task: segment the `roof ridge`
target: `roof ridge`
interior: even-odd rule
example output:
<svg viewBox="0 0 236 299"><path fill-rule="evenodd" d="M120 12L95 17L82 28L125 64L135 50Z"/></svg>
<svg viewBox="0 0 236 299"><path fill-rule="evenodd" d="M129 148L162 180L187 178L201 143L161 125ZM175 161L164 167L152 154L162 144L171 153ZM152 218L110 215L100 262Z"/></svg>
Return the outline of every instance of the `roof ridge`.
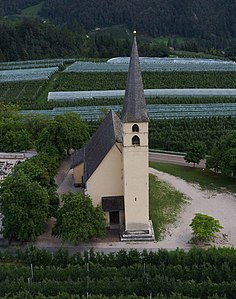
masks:
<svg viewBox="0 0 236 299"><path fill-rule="evenodd" d="M111 111L112 118L112 122L113 130L115 138L116 140L116 136L115 125L115 118L114 111L113 110L109 110Z"/></svg>

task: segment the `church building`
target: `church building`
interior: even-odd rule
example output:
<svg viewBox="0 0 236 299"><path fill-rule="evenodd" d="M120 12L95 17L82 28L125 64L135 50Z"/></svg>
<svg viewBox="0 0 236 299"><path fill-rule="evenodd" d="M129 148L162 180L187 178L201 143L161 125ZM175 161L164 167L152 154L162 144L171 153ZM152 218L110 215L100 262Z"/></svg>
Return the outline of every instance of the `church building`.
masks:
<svg viewBox="0 0 236 299"><path fill-rule="evenodd" d="M110 111L88 143L81 149L74 152L71 161L71 169L73 167L74 185L84 187L84 192L92 198L94 206L101 205L104 211L106 216L107 227L114 229L120 229L122 241L139 240L154 240L154 235L151 221L149 219L149 202L148 145L148 126L149 120L147 112L140 67L136 36L134 36L123 107L121 119L112 111Z"/></svg>

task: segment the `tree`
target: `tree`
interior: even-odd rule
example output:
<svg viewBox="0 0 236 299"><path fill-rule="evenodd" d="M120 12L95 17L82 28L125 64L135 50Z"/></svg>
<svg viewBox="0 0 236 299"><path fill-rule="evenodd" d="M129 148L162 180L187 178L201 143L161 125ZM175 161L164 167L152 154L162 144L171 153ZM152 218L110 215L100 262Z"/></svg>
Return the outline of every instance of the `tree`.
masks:
<svg viewBox="0 0 236 299"><path fill-rule="evenodd" d="M191 223L190 226L192 227L193 233L193 239L199 241L210 241L214 239L216 235L216 233L220 231L223 227L220 225L219 220L217 220L210 216L199 213L198 212L194 218L193 218Z"/></svg>
<svg viewBox="0 0 236 299"><path fill-rule="evenodd" d="M39 136L36 146L38 152L43 153L47 153L53 156L60 157L67 151L71 148L77 148L81 147L84 143L88 139L89 135L88 127L85 122L83 122L77 114L73 113L66 113L60 116L56 116L54 119L49 122L46 128L44 128Z"/></svg>
<svg viewBox="0 0 236 299"><path fill-rule="evenodd" d="M100 237L104 235L105 231L105 219L104 214L100 206L93 207L92 200L89 196L86 196L81 193L65 193L62 197L63 206L57 211L56 216L57 221L53 229L53 235L60 237L64 240L62 241L68 240L76 244L79 240L87 240L93 237Z"/></svg>
<svg viewBox="0 0 236 299"><path fill-rule="evenodd" d="M197 141L195 141L188 146L187 151L187 152L184 158L187 163L193 163L194 168L195 166L195 164L199 164L200 160L203 159L204 159L206 151L205 145L201 142Z"/></svg>
<svg viewBox="0 0 236 299"><path fill-rule="evenodd" d="M49 212L48 216L54 216L55 213L58 208L59 204L59 197L57 192L56 191L56 187L54 179L54 177L50 171L50 163L45 163L44 165L42 160L41 162L41 158L44 159L44 155L38 155L21 163L17 165L14 169L15 172L20 171L21 171L29 178L31 182L35 182L39 183L42 187L45 187L48 193L49 199Z"/></svg>
<svg viewBox="0 0 236 299"><path fill-rule="evenodd" d="M32 182L34 181L39 183L41 186L45 187L49 187L50 185L50 175L45 166L40 165L35 158L36 157L32 157L32 158L20 163L15 167L15 171L21 170L25 174L29 177Z"/></svg>
<svg viewBox="0 0 236 299"><path fill-rule="evenodd" d="M81 148L84 144L89 138L89 132L88 125L83 121L81 119L79 115L75 113L71 112L67 112L62 115L55 116L55 120L65 126L68 133L65 139L65 148L68 152L71 148L78 149L76 148Z"/></svg>
<svg viewBox="0 0 236 299"><path fill-rule="evenodd" d="M19 170L6 178L1 185L0 192L0 198L1 212L4 216L3 221L3 236L10 239L10 240L15 239L22 241L34 241L38 235L42 233L48 216L49 202L48 191L38 183L30 181L26 174Z"/></svg>
<svg viewBox="0 0 236 299"><path fill-rule="evenodd" d="M50 154L45 152L45 153L38 154L38 155L34 157L35 163L36 163L47 169L47 171L50 177L51 183L49 184L54 185L55 183L55 182L54 178L57 173L58 167L59 167L59 163L57 157L55 157L51 155Z"/></svg>
<svg viewBox="0 0 236 299"><path fill-rule="evenodd" d="M31 135L29 133L25 128L24 124L21 119L17 113L17 109L14 105L10 105L0 104L0 141L1 139L0 146L0 151L18 151L30 149L32 145Z"/></svg>
<svg viewBox="0 0 236 299"><path fill-rule="evenodd" d="M235 177L236 175L236 129L225 136L222 136L222 137L218 143L213 146L210 155L207 159L207 161L206 165L208 169L213 169L216 171L220 171L222 174Z"/></svg>
<svg viewBox="0 0 236 299"><path fill-rule="evenodd" d="M26 130L30 133L33 138L34 141L38 139L40 134L45 127L49 124L50 120L50 118L46 115L40 115L28 114L24 116L24 122Z"/></svg>

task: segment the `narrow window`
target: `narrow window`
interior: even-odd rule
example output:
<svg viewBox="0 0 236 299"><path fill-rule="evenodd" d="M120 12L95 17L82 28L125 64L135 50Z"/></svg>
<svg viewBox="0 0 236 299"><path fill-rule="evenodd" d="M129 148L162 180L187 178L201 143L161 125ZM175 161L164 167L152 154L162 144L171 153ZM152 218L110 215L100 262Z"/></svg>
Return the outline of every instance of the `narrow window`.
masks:
<svg viewBox="0 0 236 299"><path fill-rule="evenodd" d="M140 145L140 138L139 137L135 135L136 136L133 136L132 140L132 144L135 145Z"/></svg>
<svg viewBox="0 0 236 299"><path fill-rule="evenodd" d="M132 132L139 132L139 126L136 124L135 123L132 127Z"/></svg>

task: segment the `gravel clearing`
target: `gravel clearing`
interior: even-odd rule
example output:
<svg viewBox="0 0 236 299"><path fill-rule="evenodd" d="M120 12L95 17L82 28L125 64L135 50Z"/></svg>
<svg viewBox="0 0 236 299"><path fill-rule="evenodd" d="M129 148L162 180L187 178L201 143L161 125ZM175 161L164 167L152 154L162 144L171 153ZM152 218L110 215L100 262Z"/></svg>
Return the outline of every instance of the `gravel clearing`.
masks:
<svg viewBox="0 0 236 299"><path fill-rule="evenodd" d="M155 251L161 248L172 250L177 248L190 249L193 245L188 243L191 238L191 229L189 225L197 212L212 216L220 221L220 224L224 227L213 245L218 246L232 246L236 247L236 194L230 193L221 193L203 190L197 185L191 184L177 177L149 168L150 173L155 175L158 179L167 183L186 196L188 199L181 211L176 222L167 229L167 232L161 241L157 242L121 242L108 238L101 240L81 242L76 246L68 242L63 243L60 239L51 236L51 229L56 219L51 219L48 223L46 231L43 235L39 237L35 245L39 248L46 248L55 251L62 247L73 253L80 251L88 250L92 248L96 251L101 251L107 253L122 250L136 249L140 251L144 249ZM58 185L58 194L70 191L74 192L79 190L73 187L72 171L68 171L67 162L61 168L60 175L57 176L56 181Z"/></svg>
<svg viewBox="0 0 236 299"><path fill-rule="evenodd" d="M168 233L164 236L163 240L157 243L160 247L173 248L178 247L183 248L188 247L188 242L191 238L191 228L189 225L196 213L202 213L213 217L219 220L221 225L224 227L215 241L215 245L236 246L236 194L230 193L221 193L201 190L201 188L197 185L191 184L177 177L150 168L150 173L154 174L159 180L166 182L185 195L189 199L183 208L175 224L171 225L168 229Z"/></svg>

